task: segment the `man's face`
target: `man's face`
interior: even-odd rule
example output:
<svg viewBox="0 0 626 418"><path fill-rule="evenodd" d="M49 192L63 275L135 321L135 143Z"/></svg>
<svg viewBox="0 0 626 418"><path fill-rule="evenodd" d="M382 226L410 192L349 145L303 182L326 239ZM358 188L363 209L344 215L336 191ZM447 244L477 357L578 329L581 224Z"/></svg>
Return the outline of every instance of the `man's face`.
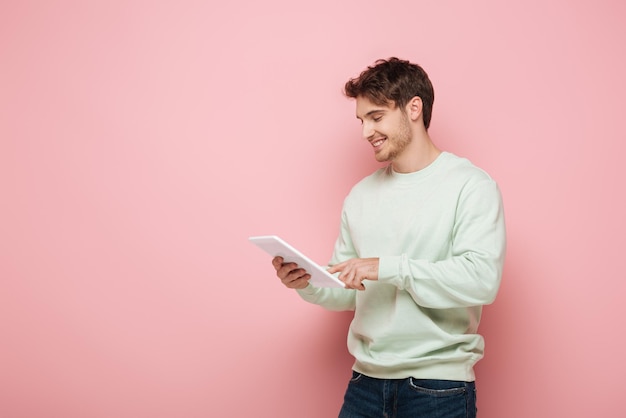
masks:
<svg viewBox="0 0 626 418"><path fill-rule="evenodd" d="M392 161L398 158L411 142L412 138L412 130L408 117L404 111L400 107L381 106L375 104L365 97L358 96L356 100L356 116L362 123L362 129L363 137L373 146L376 160L380 162Z"/></svg>

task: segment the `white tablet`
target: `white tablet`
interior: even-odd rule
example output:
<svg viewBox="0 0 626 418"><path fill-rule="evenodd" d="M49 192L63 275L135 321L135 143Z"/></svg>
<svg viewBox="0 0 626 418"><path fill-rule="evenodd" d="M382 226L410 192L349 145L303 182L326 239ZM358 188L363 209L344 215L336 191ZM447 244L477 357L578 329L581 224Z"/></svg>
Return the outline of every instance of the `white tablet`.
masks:
<svg viewBox="0 0 626 418"><path fill-rule="evenodd" d="M273 257L280 256L287 262L295 262L300 267L306 270L311 276L310 283L317 287L345 287L344 283L334 276L327 272L325 268L321 267L299 251L277 236L253 236L248 239Z"/></svg>

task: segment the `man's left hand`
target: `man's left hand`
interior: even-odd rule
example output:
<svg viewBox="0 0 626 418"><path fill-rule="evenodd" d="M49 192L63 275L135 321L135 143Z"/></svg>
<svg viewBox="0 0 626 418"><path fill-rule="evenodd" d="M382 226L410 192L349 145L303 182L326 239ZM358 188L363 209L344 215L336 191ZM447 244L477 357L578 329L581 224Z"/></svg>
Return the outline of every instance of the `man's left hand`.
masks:
<svg viewBox="0 0 626 418"><path fill-rule="evenodd" d="M345 283L347 289L365 290L365 286L362 284L363 280L378 280L379 258L355 258L335 265L328 269L329 274L340 272L339 279Z"/></svg>

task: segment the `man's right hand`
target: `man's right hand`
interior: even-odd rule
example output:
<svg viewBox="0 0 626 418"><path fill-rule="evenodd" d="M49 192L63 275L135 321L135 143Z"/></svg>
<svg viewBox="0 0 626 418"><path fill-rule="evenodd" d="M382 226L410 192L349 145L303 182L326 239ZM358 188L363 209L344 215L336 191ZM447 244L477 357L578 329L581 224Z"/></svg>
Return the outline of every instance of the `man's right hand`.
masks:
<svg viewBox="0 0 626 418"><path fill-rule="evenodd" d="M273 258L272 263L276 271L278 276L286 287L294 289L303 289L307 287L311 275L307 273L305 269L301 268L295 263L291 262L289 263L285 263L282 257L278 256Z"/></svg>

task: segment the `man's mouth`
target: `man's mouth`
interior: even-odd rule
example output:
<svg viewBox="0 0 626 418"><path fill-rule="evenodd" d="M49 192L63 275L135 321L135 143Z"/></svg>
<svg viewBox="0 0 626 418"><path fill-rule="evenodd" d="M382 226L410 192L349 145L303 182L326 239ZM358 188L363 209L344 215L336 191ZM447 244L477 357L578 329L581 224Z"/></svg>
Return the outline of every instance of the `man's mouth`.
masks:
<svg viewBox="0 0 626 418"><path fill-rule="evenodd" d="M384 137L382 138L380 138L373 141L371 143L375 150L377 149L385 142L386 138Z"/></svg>

